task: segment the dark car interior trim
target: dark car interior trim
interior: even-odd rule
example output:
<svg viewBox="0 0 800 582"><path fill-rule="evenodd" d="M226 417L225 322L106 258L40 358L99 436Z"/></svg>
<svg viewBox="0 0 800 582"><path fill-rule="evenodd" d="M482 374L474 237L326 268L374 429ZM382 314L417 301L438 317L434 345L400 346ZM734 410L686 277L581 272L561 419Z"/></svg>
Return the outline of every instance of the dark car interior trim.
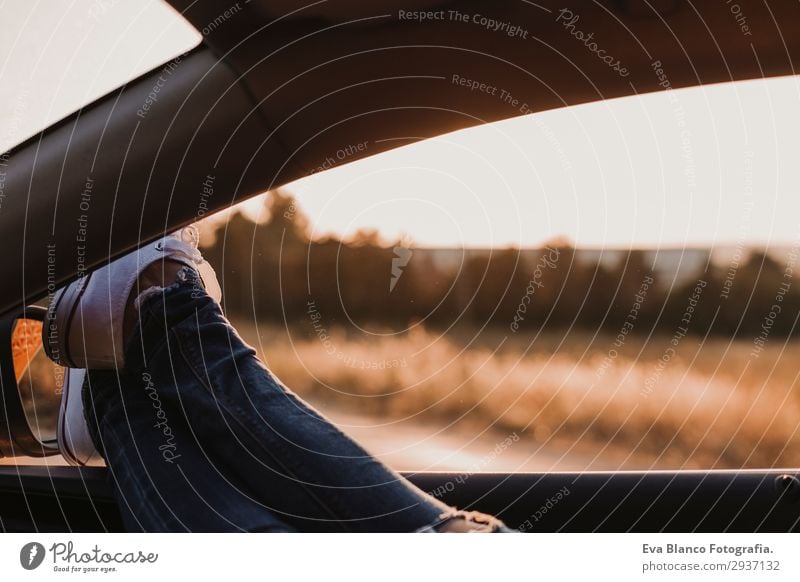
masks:
<svg viewBox="0 0 800 582"><path fill-rule="evenodd" d="M403 473L413 483L450 504L496 514L512 527L534 532L790 532L800 531L800 483L796 474L774 471L688 471L549 473L482 473L470 474L441 472ZM122 522L112 493L107 470L102 468L40 467L0 467L0 526L3 531L122 531Z"/></svg>

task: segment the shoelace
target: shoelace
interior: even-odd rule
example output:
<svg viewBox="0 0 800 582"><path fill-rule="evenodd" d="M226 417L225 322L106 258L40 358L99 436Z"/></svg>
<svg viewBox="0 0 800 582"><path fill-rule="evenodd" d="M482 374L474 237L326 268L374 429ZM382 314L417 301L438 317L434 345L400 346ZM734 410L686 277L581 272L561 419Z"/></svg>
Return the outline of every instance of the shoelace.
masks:
<svg viewBox="0 0 800 582"><path fill-rule="evenodd" d="M173 235L163 239L162 249L166 254L173 253L180 253L192 261L196 264L200 264L203 260L202 255L198 248L199 242L199 232L193 224L182 229Z"/></svg>
<svg viewBox="0 0 800 582"><path fill-rule="evenodd" d="M197 265L201 264L204 260L201 253L198 248L199 238L199 231L192 225L184 228L180 231L162 239L156 243L158 249L162 251L165 255L172 255L179 254L190 260ZM159 286L153 286L142 291L134 300L134 308L139 312L142 302L151 296L162 293L164 289Z"/></svg>

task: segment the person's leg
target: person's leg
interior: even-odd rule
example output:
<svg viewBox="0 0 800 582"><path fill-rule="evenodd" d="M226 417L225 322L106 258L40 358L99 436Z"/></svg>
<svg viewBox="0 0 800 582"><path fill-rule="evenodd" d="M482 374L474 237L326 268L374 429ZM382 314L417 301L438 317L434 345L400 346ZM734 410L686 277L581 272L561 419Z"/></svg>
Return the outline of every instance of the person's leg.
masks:
<svg viewBox="0 0 800 582"><path fill-rule="evenodd" d="M126 486L134 502L130 509L133 516L147 515L151 523L164 518L163 530L192 520L191 507L221 517L215 522L200 521L206 529L230 529L223 524L230 522L243 529L277 529L282 522L304 531L413 531L433 527L455 511L429 496L383 465L279 382L266 368L225 319L218 304L206 294L192 269L181 268L177 282L141 301L139 321L126 348L126 371L120 373L120 386L115 377L93 372L90 407L94 406L106 457L121 488ZM491 520L477 529L500 529L501 523ZM129 491L134 487L143 491L136 496ZM276 514L280 522L267 519ZM149 447L150 456L140 453ZM128 479L136 485L122 485Z"/></svg>
<svg viewBox="0 0 800 582"><path fill-rule="evenodd" d="M211 460L195 438L173 390L163 382L155 383L147 373L109 370L91 370L87 376L83 391L84 405L90 432L109 469L109 475L126 530L152 532L293 531L290 527L262 505L248 496L217 460Z"/></svg>

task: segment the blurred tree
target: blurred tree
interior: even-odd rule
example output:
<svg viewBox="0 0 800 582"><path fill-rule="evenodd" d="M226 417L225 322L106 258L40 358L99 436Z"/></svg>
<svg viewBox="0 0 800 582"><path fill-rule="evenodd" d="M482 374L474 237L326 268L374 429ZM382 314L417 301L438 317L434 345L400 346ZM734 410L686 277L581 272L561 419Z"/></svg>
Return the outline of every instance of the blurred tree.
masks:
<svg viewBox="0 0 800 582"><path fill-rule="evenodd" d="M533 329L547 322L549 329L564 329L573 326L617 332L628 315L645 278L652 274L654 280L638 314L637 329L671 334L682 317L698 279L706 282L699 308L694 311L690 333L705 333L713 323L712 334L755 336L773 305L780 301L781 311L771 326L771 335L796 333L794 323L800 310L800 286L792 285L793 271L787 276L785 261L763 251L752 251L737 269L711 263L709 253L695 272L681 271L677 287L660 280L645 250L622 251L618 261L610 265L577 250L565 239L552 240L539 250L499 249L422 249L411 246L408 241L384 242L376 230L360 230L344 241L333 236L310 241L308 220L290 194L277 190L265 196L264 220L256 223L238 211L218 227L214 237L204 236L204 252L219 273L227 312L279 322L309 322L308 301L323 316L326 326L348 324L402 327L425 318L429 325L448 326L456 322L507 327L518 315L519 329ZM520 306L531 289L531 297Z"/></svg>

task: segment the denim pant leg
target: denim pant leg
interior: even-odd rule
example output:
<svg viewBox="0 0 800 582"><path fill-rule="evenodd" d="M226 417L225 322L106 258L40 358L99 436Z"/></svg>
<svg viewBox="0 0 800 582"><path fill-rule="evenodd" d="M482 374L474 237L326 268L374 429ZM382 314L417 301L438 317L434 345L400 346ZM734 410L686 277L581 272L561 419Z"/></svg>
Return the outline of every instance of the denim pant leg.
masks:
<svg viewBox="0 0 800 582"><path fill-rule="evenodd" d="M166 470L189 476L174 484L177 490L204 487L220 502L233 492L229 505L242 504L242 516L257 506L259 511L303 531L412 531L432 525L452 509L426 494L383 465L275 378L223 316L219 305L205 293L192 269L181 270L178 283L142 301L139 327L127 347L125 381L120 392L138 391L142 418L131 428L130 413L119 412L115 420L101 419L106 449L114 460L110 446L130 448L119 464L126 466L117 471L141 480L139 452L146 444L157 451L155 460ZM173 440L164 443L164 435L154 429L153 405L149 394L158 394ZM178 496L154 500L160 511L172 503L181 506L199 501ZM206 529L218 528L219 520L214 519Z"/></svg>
<svg viewBox="0 0 800 582"><path fill-rule="evenodd" d="M109 468L109 477L127 532L161 532L290 531L294 530L261 505L241 491L243 487L230 476L221 473L215 463L197 443L174 391L169 389L164 382L159 382L159 390L147 373L104 370L90 370L83 390L84 406L90 431Z"/></svg>

